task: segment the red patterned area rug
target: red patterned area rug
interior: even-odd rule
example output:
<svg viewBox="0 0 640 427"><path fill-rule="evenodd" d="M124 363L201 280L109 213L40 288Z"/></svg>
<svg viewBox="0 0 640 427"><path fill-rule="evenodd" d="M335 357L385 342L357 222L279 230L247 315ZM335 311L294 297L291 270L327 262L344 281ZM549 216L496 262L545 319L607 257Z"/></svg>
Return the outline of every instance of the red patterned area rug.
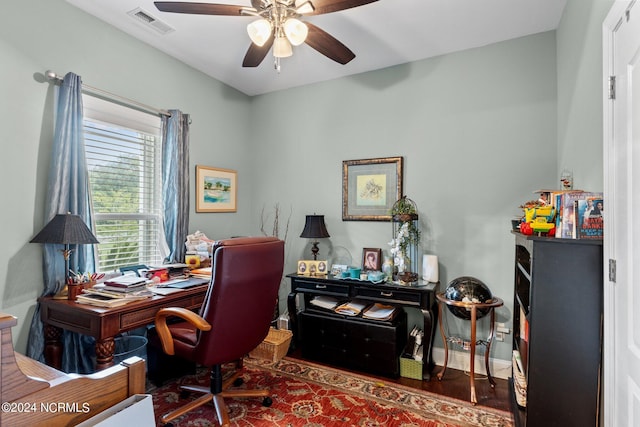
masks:
<svg viewBox="0 0 640 427"><path fill-rule="evenodd" d="M396 384L385 383L376 379L289 358L276 362L247 358L244 363L242 388L270 388L273 404L269 407L264 407L260 398L224 399L230 411L231 425L235 427L261 427L265 426L302 427L332 427L336 426L383 427L508 427L513 426L511 415L506 412L480 406ZM187 400L179 398L179 384L208 385L208 371L201 369L196 375L186 376L177 381L148 391L153 395L154 410L157 420L164 414L183 405ZM196 427L218 426L213 405L207 404L186 414L172 422L175 427ZM198 397L194 394L186 399Z"/></svg>

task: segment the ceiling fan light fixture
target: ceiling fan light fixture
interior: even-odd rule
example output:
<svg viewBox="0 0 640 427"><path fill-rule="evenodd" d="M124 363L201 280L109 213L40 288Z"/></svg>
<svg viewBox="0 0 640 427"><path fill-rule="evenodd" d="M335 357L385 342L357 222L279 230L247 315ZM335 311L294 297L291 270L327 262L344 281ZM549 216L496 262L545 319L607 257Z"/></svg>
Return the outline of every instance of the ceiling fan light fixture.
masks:
<svg viewBox="0 0 640 427"><path fill-rule="evenodd" d="M312 13L315 9L313 5L310 1L298 0L296 0L295 3L296 9L296 13L301 14Z"/></svg>
<svg viewBox="0 0 640 427"><path fill-rule="evenodd" d="M268 41L270 37L272 32L272 28L271 24L268 20L264 19L259 19L247 25L247 31L250 38L252 42L258 46L262 46Z"/></svg>
<svg viewBox="0 0 640 427"><path fill-rule="evenodd" d="M273 53L274 57L279 58L289 57L292 56L292 47L289 41L285 36L279 36L275 38L273 46Z"/></svg>
<svg viewBox="0 0 640 427"><path fill-rule="evenodd" d="M285 34L287 38L288 38L292 45L297 46L301 44L306 40L308 33L308 27L301 21L294 18L290 18L285 21L283 25Z"/></svg>

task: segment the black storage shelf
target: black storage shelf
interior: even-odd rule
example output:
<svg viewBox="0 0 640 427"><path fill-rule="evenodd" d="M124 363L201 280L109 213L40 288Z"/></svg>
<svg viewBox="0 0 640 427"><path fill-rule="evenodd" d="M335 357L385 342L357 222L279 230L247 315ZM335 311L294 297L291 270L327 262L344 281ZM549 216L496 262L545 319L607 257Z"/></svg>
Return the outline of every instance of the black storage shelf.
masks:
<svg viewBox="0 0 640 427"><path fill-rule="evenodd" d="M599 422L600 382L602 343L603 284L603 253L601 240L581 240L526 236L515 232L515 251L514 320L513 349L520 352L527 382L527 405L523 408L517 404L512 378L510 382L510 392L515 423L517 427L575 427L597 426ZM528 330L521 330L521 324L528 324ZM521 320L521 308L526 318Z"/></svg>

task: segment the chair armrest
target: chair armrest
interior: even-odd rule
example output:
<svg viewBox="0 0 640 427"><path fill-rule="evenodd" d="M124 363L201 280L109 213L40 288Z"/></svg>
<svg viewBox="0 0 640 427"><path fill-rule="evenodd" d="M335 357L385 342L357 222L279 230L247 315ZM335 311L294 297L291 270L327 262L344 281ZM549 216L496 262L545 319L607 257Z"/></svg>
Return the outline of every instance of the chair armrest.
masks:
<svg viewBox="0 0 640 427"><path fill-rule="evenodd" d="M164 352L169 355L175 355L174 346L171 332L167 324L167 319L170 317L178 317L186 321L202 331L208 331L212 328L210 324L197 314L187 309L179 307L168 307L158 311L155 317L155 322L156 330L160 339Z"/></svg>

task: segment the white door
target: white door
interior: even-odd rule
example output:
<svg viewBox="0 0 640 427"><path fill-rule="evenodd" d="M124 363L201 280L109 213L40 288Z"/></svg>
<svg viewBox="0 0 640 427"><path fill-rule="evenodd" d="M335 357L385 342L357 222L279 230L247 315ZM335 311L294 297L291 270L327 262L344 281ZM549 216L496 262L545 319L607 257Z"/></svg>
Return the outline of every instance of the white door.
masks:
<svg viewBox="0 0 640 427"><path fill-rule="evenodd" d="M615 2L603 26L604 76L608 82L610 76L615 76L615 95L610 99L609 83L605 84L604 121L604 145L605 235L604 242L605 266L613 259L615 271L605 274L604 311L604 427L640 426L640 196L640 6L636 0Z"/></svg>

